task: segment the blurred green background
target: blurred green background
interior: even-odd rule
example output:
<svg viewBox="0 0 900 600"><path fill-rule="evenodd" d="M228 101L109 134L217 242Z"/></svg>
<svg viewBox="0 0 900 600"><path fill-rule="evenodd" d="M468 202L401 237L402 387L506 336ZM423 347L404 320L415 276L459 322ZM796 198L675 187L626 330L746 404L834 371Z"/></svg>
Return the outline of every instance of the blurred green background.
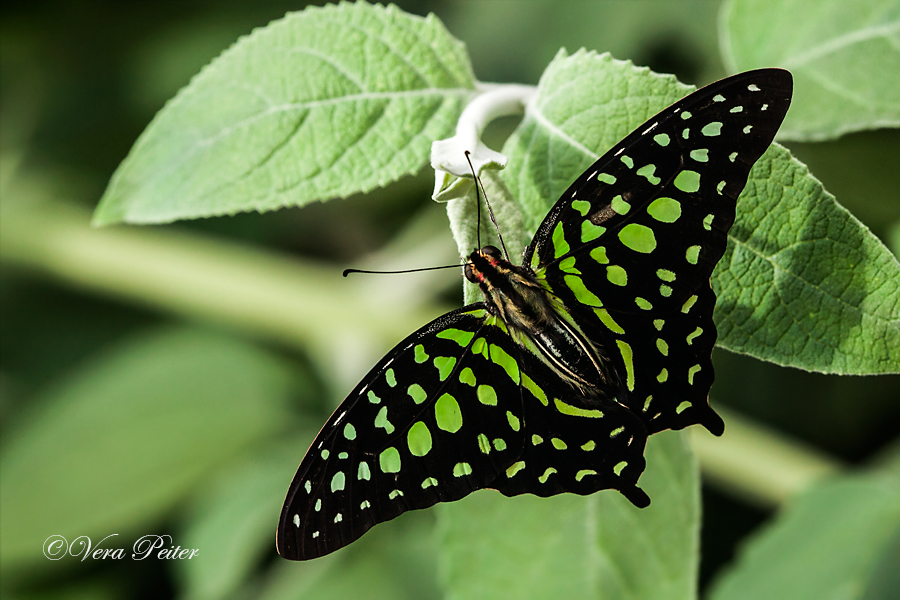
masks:
<svg viewBox="0 0 900 600"><path fill-rule="evenodd" d="M459 281L452 273L340 280L345 266L410 267L447 263L456 257L443 208L429 201L432 178L428 171L373 194L262 215L250 214L150 228L120 227L91 232L88 220L112 173L151 118L197 71L240 36L305 5L297 2L188 1L176 2L5 2L0 9L0 188L5 230L0 277L0 428L3 456L3 595L13 597L129 598L216 597L216 588L253 581L264 590L270 568L277 565L273 533L283 495L306 446L329 413L374 361L410 330L460 302ZM454 36L466 42L479 80L534 83L559 48L589 47L701 85L725 74L719 58L716 24L719 1L434 1L397 3L412 14L436 13ZM797 372L717 350L713 402L744 413L847 464L865 464L896 436L900 419L900 377L833 377ZM895 183L900 164L897 131L877 131L819 144L788 144L827 188L896 253L900 208ZM221 552L233 582L167 561L47 561L40 552L45 537L65 531L68 538L120 534L111 547L127 548L143 533L169 533L177 544ZM742 540L770 516L772 508L712 488L704 489L702 585L733 557ZM407 587L422 598L436 593L426 564L421 579ZM496 148L516 122L510 119L492 126L487 139ZM208 309L203 295L226 297L219 310ZM408 549L387 554L416 564ZM27 493L8 488L10 482L28 482ZM277 284L258 290L255 276ZM333 318L342 319L340 335L332 335ZM434 518L422 512L407 522Z"/></svg>

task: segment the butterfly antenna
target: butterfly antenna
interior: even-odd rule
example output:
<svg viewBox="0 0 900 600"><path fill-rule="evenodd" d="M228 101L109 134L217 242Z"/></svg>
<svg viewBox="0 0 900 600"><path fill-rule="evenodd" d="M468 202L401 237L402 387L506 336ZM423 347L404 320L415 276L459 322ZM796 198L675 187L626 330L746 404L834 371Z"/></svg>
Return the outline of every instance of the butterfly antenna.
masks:
<svg viewBox="0 0 900 600"><path fill-rule="evenodd" d="M500 243L507 261L509 260L509 255L502 236L499 225L496 219L490 204L487 198L482 182L475 172L474 168L470 159L470 155L469 151L465 151L465 155L471 169L476 186L477 222L478 226L477 231L477 237L479 249L481 248L480 235L480 217L481 211L479 199L479 187L481 190L481 194L484 198L485 204L488 210L490 218L495 227Z"/></svg>
<svg viewBox="0 0 900 600"><path fill-rule="evenodd" d="M343 271L343 277L347 277L350 274L354 273L377 274L400 274L435 270L451 268L458 268L466 265L463 264L455 264L453 265L448 265L400 270L389 271L371 270L364 270L348 268Z"/></svg>

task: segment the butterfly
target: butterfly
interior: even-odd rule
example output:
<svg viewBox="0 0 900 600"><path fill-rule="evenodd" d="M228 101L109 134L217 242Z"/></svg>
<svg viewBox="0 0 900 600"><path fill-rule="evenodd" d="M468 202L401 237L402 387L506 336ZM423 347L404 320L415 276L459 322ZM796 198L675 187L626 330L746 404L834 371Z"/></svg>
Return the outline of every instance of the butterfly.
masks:
<svg viewBox="0 0 900 600"><path fill-rule="evenodd" d="M772 141L788 109L792 93L792 76L781 69L761 69L735 75L701 88L659 113L607 152L570 185L540 224L518 267L492 245L476 249L465 259L464 276L480 287L485 299L440 316L403 340L370 371L331 416L307 452L288 490L275 539L280 556L298 561L320 557L353 542L373 526L411 510L460 499L475 490L489 487L509 496L528 493L544 497L566 492L583 495L614 488L639 508L651 501L637 483L645 465L643 453L648 434L700 424L719 436L725 425L707 402L714 376L711 355L716 339L710 273L723 255L738 199L752 167Z"/></svg>

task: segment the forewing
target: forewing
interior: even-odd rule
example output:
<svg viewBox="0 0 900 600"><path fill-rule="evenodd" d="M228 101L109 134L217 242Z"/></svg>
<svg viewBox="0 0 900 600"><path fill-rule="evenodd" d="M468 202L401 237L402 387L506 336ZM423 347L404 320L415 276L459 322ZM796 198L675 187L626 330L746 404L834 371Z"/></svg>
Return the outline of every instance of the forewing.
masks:
<svg viewBox="0 0 900 600"><path fill-rule="evenodd" d="M715 298L708 279L725 250L728 231L734 220L736 200L745 185L750 169L772 141L790 104L792 84L790 73L776 68L741 73L698 90L650 119L592 165L565 192L542 223L525 254L524 264L546 279L549 286L581 324L588 335L609 357L628 390L623 402L645 420L649 433L701 423L717 435L724 429L723 420L708 406L708 393L713 380L711 353L717 335L712 320Z"/></svg>

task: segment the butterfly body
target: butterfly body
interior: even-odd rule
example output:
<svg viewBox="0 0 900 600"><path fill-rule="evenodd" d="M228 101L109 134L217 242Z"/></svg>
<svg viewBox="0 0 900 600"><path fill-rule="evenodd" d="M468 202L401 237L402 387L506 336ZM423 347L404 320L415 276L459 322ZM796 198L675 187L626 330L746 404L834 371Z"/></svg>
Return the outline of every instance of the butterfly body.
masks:
<svg viewBox="0 0 900 600"><path fill-rule="evenodd" d="M564 192L541 224L518 267L490 245L476 250L467 257L463 274L483 291L484 300L445 314L407 337L375 365L328 420L305 456L288 491L277 532L278 552L295 561L314 558L344 547L373 526L407 511L459 499L477 489L492 488L508 496L526 493L542 496L616 489L638 507L649 505L649 497L636 485L645 465L643 452L648 434L700 424L719 435L725 425L708 403L716 332L712 317L715 300L709 276L723 254L737 199L752 167L771 142L787 110L791 95L791 75L779 69L765 69L732 76L695 92L656 115L595 162Z"/></svg>
<svg viewBox="0 0 900 600"><path fill-rule="evenodd" d="M547 284L526 266L518 267L502 258L498 249L491 245L471 253L465 266L465 277L480 287L485 297L485 305L489 313L505 326L514 342L524 351L532 353L544 362L577 393L588 398L615 399L618 386L602 354L580 329Z"/></svg>

